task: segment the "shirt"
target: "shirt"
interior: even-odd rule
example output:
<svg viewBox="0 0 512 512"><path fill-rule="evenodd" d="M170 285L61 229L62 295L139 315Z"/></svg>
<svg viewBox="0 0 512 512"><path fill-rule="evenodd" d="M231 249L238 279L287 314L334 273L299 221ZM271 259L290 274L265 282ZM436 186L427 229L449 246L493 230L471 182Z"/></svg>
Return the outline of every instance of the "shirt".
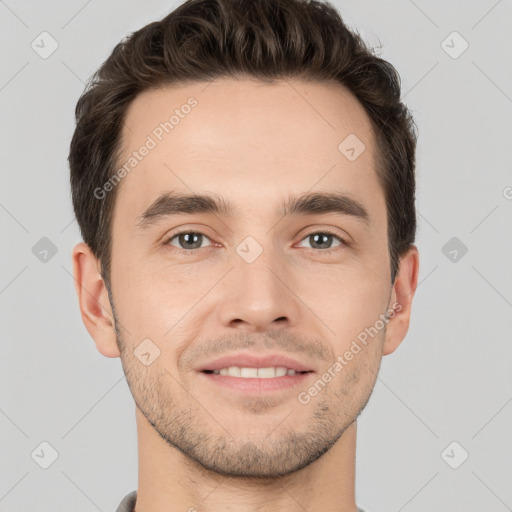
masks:
<svg viewBox="0 0 512 512"><path fill-rule="evenodd" d="M116 510L116 512L134 512L134 508L136 500L137 495L137 491L136 490L129 493L129 494L125 496ZM363 510L358 508L358 512L364 512Z"/></svg>

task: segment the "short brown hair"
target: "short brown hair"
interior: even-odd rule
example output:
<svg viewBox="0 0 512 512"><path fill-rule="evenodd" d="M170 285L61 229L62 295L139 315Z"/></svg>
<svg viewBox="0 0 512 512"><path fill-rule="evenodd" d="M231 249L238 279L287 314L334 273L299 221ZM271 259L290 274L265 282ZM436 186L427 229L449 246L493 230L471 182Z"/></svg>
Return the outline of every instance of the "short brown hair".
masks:
<svg viewBox="0 0 512 512"><path fill-rule="evenodd" d="M84 241L100 261L102 277L110 289L112 221L116 195L116 188L100 200L93 193L114 175L121 155L121 132L127 108L137 95L143 91L167 85L213 80L219 78L255 78L268 83L287 78L318 82L334 81L350 90L357 98L371 118L379 156L376 171L386 199L388 222L388 240L391 265L391 283L395 280L400 258L414 242L416 231L415 190L415 152L417 135L411 114L400 100L400 77L392 65L379 57L365 44L359 34L348 29L336 9L328 2L300 0L187 0L160 21L153 22L134 32L117 44L108 58L90 79L76 106L76 128L71 141L69 157L71 189L74 211Z"/></svg>

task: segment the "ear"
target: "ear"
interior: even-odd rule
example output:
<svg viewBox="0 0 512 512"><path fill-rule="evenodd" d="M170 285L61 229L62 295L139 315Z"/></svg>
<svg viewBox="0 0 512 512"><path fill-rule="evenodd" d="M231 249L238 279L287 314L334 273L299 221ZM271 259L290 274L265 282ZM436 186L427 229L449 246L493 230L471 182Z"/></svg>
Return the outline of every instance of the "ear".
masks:
<svg viewBox="0 0 512 512"><path fill-rule="evenodd" d="M391 297L388 307L388 315L390 319L387 324L385 338L383 346L383 355L387 355L395 351L405 337L409 327L410 318L413 298L416 290L419 270L419 253L416 246L412 246L404 256L400 258L399 267L392 290Z"/></svg>
<svg viewBox="0 0 512 512"><path fill-rule="evenodd" d="M100 264L87 244L81 242L75 246L72 252L73 268L76 290L78 298L83 322L89 333L94 340L98 351L106 357L119 357L120 353L117 344L113 315L105 283L100 273Z"/></svg>

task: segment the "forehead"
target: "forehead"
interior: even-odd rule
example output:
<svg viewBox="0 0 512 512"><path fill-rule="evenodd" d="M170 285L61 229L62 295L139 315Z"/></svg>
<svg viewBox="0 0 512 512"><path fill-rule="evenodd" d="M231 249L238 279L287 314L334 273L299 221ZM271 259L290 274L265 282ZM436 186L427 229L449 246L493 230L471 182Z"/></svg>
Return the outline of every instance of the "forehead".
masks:
<svg viewBox="0 0 512 512"><path fill-rule="evenodd" d="M126 171L118 185L114 223L121 219L135 226L137 217L163 192L171 190L186 193L211 192L219 196L226 196L249 216L257 213L260 217L275 210L275 204L287 196L312 191L341 191L356 198L376 214L385 205L375 172L375 149L371 121L363 107L349 91L338 84L284 81L273 84L265 84L259 81L226 79L208 83L193 83L145 91L136 97L127 110L122 133L122 154L118 166Z"/></svg>

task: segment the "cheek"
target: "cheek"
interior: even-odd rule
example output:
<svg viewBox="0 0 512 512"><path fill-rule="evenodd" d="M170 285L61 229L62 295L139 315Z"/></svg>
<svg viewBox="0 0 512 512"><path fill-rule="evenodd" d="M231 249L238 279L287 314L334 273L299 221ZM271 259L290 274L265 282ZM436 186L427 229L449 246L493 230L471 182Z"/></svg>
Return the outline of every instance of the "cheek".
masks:
<svg viewBox="0 0 512 512"><path fill-rule="evenodd" d="M191 327L190 322L202 311L207 315L211 304L211 289L230 266L229 260L223 263L214 259L196 260L178 265L167 263L161 258L154 258L154 264L132 261L125 258L115 269L115 290L116 308L134 339L154 336L162 340L174 337ZM293 292L289 293L288 300L296 302L303 313L296 322L309 324L316 323L325 336L332 337L332 342L340 351L365 328L373 324L385 310L388 290L383 275L383 261L377 269L376 262L363 255L350 253L338 264L322 264L317 261L297 260L296 264L289 263L282 266L282 277ZM199 303L203 297L205 301L202 308ZM223 300L218 295L216 300Z"/></svg>
<svg viewBox="0 0 512 512"><path fill-rule="evenodd" d="M179 346L180 340L187 339L193 330L197 328L197 315L201 313L208 304L208 292L219 278L219 270L207 269L200 270L198 265L163 266L154 269L151 265L141 266L138 272L129 271L119 287L119 292L124 294L121 298L122 309L121 313L125 319L131 338L136 339L143 339L147 337L156 341L162 351Z"/></svg>
<svg viewBox="0 0 512 512"><path fill-rule="evenodd" d="M125 260L111 274L116 276L113 282L113 288L116 310L120 321L124 323L134 342L141 336L145 337L157 333L161 337L164 326L161 322L165 320L166 325L170 323L175 309L170 302L171 298L179 303L179 294L175 292L176 284L172 277L166 278L161 274L139 264Z"/></svg>
<svg viewBox="0 0 512 512"><path fill-rule="evenodd" d="M298 279L299 284L297 294L326 327L326 334L331 335L338 350L342 349L364 329L375 324L380 314L385 313L389 291L384 280L360 265L352 265L336 269L333 265L308 275L303 271Z"/></svg>

